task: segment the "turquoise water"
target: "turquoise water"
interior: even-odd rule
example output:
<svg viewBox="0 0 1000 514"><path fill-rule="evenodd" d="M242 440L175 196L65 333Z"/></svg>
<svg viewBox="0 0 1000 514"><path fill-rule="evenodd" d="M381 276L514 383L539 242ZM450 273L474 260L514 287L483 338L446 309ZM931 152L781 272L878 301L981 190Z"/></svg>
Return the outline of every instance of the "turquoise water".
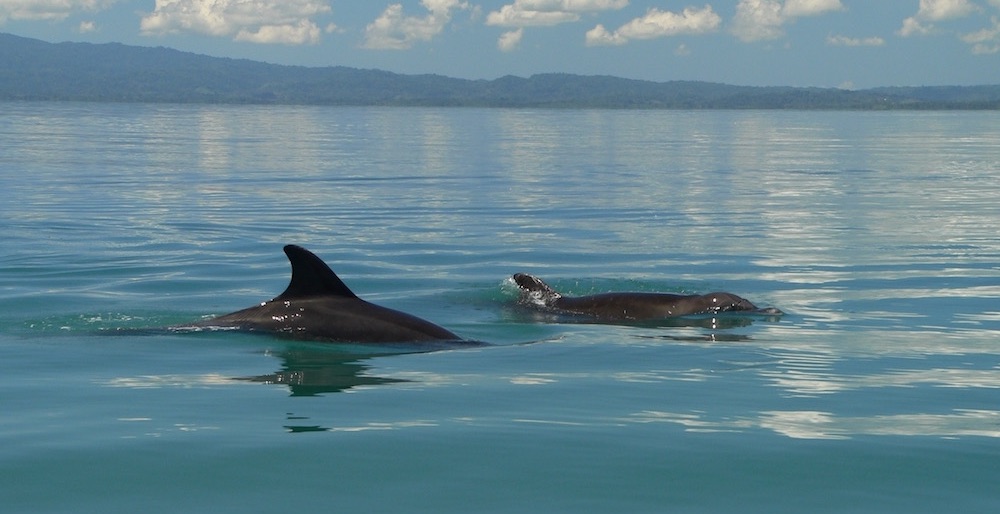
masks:
<svg viewBox="0 0 1000 514"><path fill-rule="evenodd" d="M1000 505L1000 150L1000 124L991 112L721 112L270 107L8 103L0 110L0 376L4 378L0 424L0 496L10 512L178 511L249 512L302 509L374 512L990 512ZM247 307L282 292L290 273L281 246L300 243L323 257L357 294L376 303L412 313L493 347L401 354L384 348L296 343L251 334L117 331L182 323ZM781 319L732 316L639 326L553 323L515 309L510 274L534 273L568 294L631 290L693 293L726 290L787 312Z"/></svg>

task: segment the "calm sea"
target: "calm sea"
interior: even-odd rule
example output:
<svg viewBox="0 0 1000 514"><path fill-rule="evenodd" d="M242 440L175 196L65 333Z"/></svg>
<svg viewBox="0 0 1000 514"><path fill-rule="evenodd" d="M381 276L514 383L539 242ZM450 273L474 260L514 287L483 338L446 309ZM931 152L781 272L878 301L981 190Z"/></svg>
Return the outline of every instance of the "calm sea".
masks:
<svg viewBox="0 0 1000 514"><path fill-rule="evenodd" d="M630 512L994 512L1000 507L1000 119L994 112L774 112L355 108L8 103L0 105L0 375L0 498L9 512ZM281 246L297 243L317 252L362 298L424 317L470 339L496 343L486 348L401 354L352 346L296 343L240 333L188 334L114 330L165 326L244 308L281 293L290 273ZM787 312L781 319L729 316L641 326L554 323L519 312L508 276L520 271L536 274L570 295L610 291L731 292Z"/></svg>

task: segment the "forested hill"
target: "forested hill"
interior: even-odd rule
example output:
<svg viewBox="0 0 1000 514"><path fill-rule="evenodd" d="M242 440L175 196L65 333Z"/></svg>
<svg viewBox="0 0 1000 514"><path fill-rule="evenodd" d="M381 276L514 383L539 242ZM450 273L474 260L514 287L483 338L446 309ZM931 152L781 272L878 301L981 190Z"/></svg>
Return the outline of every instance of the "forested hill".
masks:
<svg viewBox="0 0 1000 514"><path fill-rule="evenodd" d="M526 78L507 76L492 80L467 80L434 75L408 75L343 67L308 67L275 65L253 61L211 57L159 47L141 47L118 44L52 43L0 33L0 100L54 100L77 101L344 105L643 108L692 109L1000 109L1000 85L965 87L897 87L850 91L830 88L752 87L688 81L655 82L603 76L544 74Z"/></svg>

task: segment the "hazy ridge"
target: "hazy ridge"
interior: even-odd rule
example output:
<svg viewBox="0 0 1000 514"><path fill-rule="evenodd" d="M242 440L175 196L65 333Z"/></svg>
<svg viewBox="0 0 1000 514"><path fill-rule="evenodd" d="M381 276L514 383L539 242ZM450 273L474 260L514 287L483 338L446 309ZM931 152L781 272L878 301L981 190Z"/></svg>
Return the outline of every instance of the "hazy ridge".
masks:
<svg viewBox="0 0 1000 514"><path fill-rule="evenodd" d="M0 33L0 100L260 104L442 106L593 108L722 109L1000 109L1000 85L912 87L889 87L861 90L790 87L754 87L692 81L655 82L606 76L587 76L553 73L524 77L506 76L491 80L469 80L436 75L408 75L358 68L285 66L240 59L218 58L160 47L144 47L119 44L53 43Z"/></svg>

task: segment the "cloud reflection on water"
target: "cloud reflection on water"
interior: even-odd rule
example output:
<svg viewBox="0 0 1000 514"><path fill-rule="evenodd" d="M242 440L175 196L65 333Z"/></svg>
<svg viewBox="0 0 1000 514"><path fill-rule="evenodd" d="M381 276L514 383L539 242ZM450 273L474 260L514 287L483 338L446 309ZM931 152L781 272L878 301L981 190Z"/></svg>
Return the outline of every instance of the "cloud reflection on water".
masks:
<svg viewBox="0 0 1000 514"><path fill-rule="evenodd" d="M944 414L917 413L913 414L879 415L863 417L838 416L832 413L817 411L761 411L757 417L740 417L714 420L701 413L678 413L659 411L647 411L636 413L621 420L627 423L670 423L683 426L687 432L742 432L751 430L766 429L794 439L848 439L861 436L914 436L957 437L970 436L1000 438L1000 411L957 409Z"/></svg>

